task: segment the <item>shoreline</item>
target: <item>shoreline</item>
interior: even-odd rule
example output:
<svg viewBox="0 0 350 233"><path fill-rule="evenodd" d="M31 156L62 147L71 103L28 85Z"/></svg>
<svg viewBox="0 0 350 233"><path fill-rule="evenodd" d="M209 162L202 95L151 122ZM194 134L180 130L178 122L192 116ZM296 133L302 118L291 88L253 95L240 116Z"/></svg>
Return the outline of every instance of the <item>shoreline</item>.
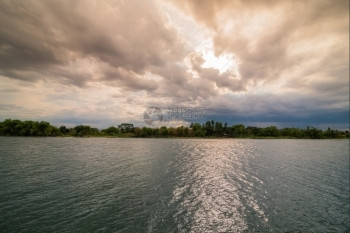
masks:
<svg viewBox="0 0 350 233"><path fill-rule="evenodd" d="M258 139L350 139L350 133L348 129L342 131L340 130L328 128L327 131L310 126L304 129L292 127L293 128L278 128L274 126L263 127L247 126L241 124L231 125L231 126L221 122L208 121L204 124L197 123L193 123L189 126L169 127L164 126L155 128L145 127L134 127L134 125L129 123L123 123L117 126L113 126L103 129L94 128L88 125L78 125L74 127L69 127L63 126L57 127L45 121L26 121L7 119L0 123L0 136L7 136L36 137L86 137L125 138L199 138L210 139L235 138Z"/></svg>
<svg viewBox="0 0 350 233"><path fill-rule="evenodd" d="M267 140L265 139L271 140L275 140L273 139L280 140L292 139L297 140L350 140L350 138L345 138L347 137L341 138L308 138L286 137L146 137L124 136L98 136L94 135L88 136L72 136L68 135L64 136L20 136L4 135L0 135L0 137L5 137L12 138L10 137L16 138L14 137L23 138L86 138L84 139L93 138L110 138L119 139L117 138L123 139L127 138L136 139L224 139L250 139Z"/></svg>

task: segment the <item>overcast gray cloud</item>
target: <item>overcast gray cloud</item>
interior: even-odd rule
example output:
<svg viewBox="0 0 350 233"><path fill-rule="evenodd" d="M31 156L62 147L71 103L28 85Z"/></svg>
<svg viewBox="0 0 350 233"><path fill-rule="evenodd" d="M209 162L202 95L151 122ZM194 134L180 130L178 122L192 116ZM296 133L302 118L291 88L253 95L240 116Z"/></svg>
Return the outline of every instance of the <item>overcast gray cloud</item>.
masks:
<svg viewBox="0 0 350 233"><path fill-rule="evenodd" d="M1 74L8 77L31 81L43 78L53 77L69 83L81 86L92 80L100 79L128 87L132 89L154 89L156 85L143 82L136 76L144 73L150 66L161 67L170 62L181 61L185 54L175 29L167 25L166 19L151 2L119 1L102 1L98 2L86 1L1 1L0 16L0 62ZM88 70L92 65L96 70Z"/></svg>
<svg viewBox="0 0 350 233"><path fill-rule="evenodd" d="M326 72L336 80L345 83L348 77L349 49L349 1L345 0L329 1L325 0L305 1L217 1L205 0L207 1L173 1L176 5L193 15L196 19L214 30L214 47L217 54L228 52L234 53L240 62L239 70L242 78L254 82L268 82L284 77L286 73L300 68L311 73ZM310 67L311 59L320 59L314 66Z"/></svg>
<svg viewBox="0 0 350 233"><path fill-rule="evenodd" d="M62 120L71 117L94 121L117 121L128 120L140 123L143 109L151 105L205 106L211 115L219 117L239 114L266 118L280 115L282 119L287 114L297 117L303 115L314 116L321 112L332 114L348 111L349 85L349 1L338 0L284 1L237 0L165 1L115 1L111 0L95 1L82 1L0 0L0 117L19 117L24 115L54 120L55 113ZM345 114L341 124L348 124ZM215 54L215 60L209 53Z"/></svg>

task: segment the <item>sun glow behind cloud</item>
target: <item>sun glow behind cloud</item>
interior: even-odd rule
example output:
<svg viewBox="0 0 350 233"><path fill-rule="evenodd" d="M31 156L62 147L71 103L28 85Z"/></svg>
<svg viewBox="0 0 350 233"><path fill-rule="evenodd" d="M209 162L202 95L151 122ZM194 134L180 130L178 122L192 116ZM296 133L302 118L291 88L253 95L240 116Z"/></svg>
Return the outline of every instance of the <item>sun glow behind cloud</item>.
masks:
<svg viewBox="0 0 350 233"><path fill-rule="evenodd" d="M306 2L284 1L207 1L199 3L192 1L150 1L142 4L135 1L102 1L98 3L91 1L26 1L15 4L11 1L0 0L0 118L18 118L77 124L81 122L102 126L123 122L143 124L142 111L149 106L205 106L212 115L207 117L238 123L246 116L259 120L287 122L293 126L293 118L300 125L311 124L315 125L338 124L343 128L348 126L349 66L349 18L348 1L310 1ZM327 119L321 119L319 115L329 115Z"/></svg>
<svg viewBox="0 0 350 233"><path fill-rule="evenodd" d="M234 60L232 55L225 55L215 56L213 51L206 51L204 52L203 53L203 57L205 61L202 66L204 68L213 68L219 70L220 73L223 73L227 71L228 70L234 70L236 74L237 73L238 73L237 69L237 65Z"/></svg>

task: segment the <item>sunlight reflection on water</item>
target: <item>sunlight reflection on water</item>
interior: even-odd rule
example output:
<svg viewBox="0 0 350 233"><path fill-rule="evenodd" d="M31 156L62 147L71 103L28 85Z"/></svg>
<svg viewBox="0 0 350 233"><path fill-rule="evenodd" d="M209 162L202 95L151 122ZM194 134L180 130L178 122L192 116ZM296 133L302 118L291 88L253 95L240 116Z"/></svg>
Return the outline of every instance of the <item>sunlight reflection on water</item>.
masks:
<svg viewBox="0 0 350 233"><path fill-rule="evenodd" d="M9 232L163 232L171 233L184 232L350 232L349 180L349 140L263 140L231 139L155 139L73 138L32 138L0 137L0 231Z"/></svg>
<svg viewBox="0 0 350 233"><path fill-rule="evenodd" d="M263 224L268 222L268 218L251 193L254 185L264 183L256 177L254 177L255 184L247 178L248 174L245 168L247 160L241 156L250 157L254 156L254 151L247 144L243 144L239 141L211 141L209 140L204 142L194 142L184 150L180 148L181 151L190 151L183 158L180 169L182 169L181 177L178 178L180 181L173 191L173 198L172 202L177 202L181 207L174 217L178 218L185 218L178 222L191 222L191 232L207 232L215 229L219 232L241 232L247 229L246 215L249 214L257 215ZM255 213L247 213L247 206ZM190 213L182 216L183 212Z"/></svg>

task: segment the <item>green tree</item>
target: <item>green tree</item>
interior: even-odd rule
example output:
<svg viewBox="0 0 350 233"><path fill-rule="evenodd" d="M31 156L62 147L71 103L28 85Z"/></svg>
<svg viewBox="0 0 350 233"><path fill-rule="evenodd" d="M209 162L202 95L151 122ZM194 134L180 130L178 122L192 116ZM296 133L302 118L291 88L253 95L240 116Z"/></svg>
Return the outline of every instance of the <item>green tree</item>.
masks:
<svg viewBox="0 0 350 233"><path fill-rule="evenodd" d="M110 127L109 127L106 129L102 130L102 132L110 136L117 136L119 133L119 129L113 126Z"/></svg>
<svg viewBox="0 0 350 233"><path fill-rule="evenodd" d="M169 127L168 130L168 135L171 136L176 136L176 131L173 127Z"/></svg>
<svg viewBox="0 0 350 233"><path fill-rule="evenodd" d="M212 121L207 121L205 124L206 135L209 136L213 136L214 134L214 127L211 122Z"/></svg>
<svg viewBox="0 0 350 233"><path fill-rule="evenodd" d="M184 130L185 130L183 126L179 127L176 129L176 132L177 136L182 137L185 135Z"/></svg>
<svg viewBox="0 0 350 233"><path fill-rule="evenodd" d="M324 138L324 136L322 130L316 129L318 128L308 126L305 132L305 136L312 139L319 139Z"/></svg>
<svg viewBox="0 0 350 233"><path fill-rule="evenodd" d="M241 124L238 124L231 127L231 136L234 137L241 137L245 135L245 126Z"/></svg>
<svg viewBox="0 0 350 233"><path fill-rule="evenodd" d="M123 133L133 133L134 129L134 125L129 123L122 123L122 124L118 126L119 130Z"/></svg>
<svg viewBox="0 0 350 233"><path fill-rule="evenodd" d="M223 134L223 127L221 122L216 122L215 125L215 135L218 136L222 136Z"/></svg>
<svg viewBox="0 0 350 233"><path fill-rule="evenodd" d="M67 127L62 125L62 126L59 127L60 136L61 135L66 135L70 133L70 131Z"/></svg>
<svg viewBox="0 0 350 233"><path fill-rule="evenodd" d="M167 137L168 135L168 130L166 126L162 126L160 129L160 135L164 137Z"/></svg>
<svg viewBox="0 0 350 233"><path fill-rule="evenodd" d="M278 137L279 135L279 131L276 126L270 126L265 128L264 128L259 132L258 136L269 137Z"/></svg>
<svg viewBox="0 0 350 233"><path fill-rule="evenodd" d="M91 128L90 126L84 125L79 125L75 127L74 128L74 136L78 136L80 137L87 136L91 136L98 135L99 131L97 128Z"/></svg>

